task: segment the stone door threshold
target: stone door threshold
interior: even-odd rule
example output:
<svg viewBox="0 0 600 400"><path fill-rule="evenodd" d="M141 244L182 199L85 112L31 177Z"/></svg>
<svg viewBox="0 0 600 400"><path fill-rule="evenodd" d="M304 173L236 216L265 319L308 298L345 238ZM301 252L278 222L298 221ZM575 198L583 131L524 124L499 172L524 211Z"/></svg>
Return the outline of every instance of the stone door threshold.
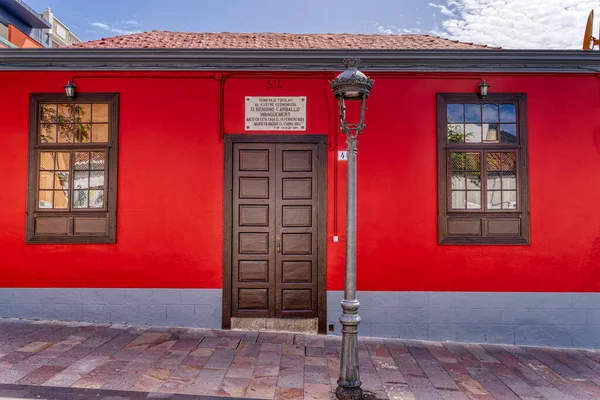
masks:
<svg viewBox="0 0 600 400"><path fill-rule="evenodd" d="M316 334L318 331L318 318L302 319L265 318L245 318L231 317L231 330L238 330L261 331L278 331L300 333L307 333Z"/></svg>

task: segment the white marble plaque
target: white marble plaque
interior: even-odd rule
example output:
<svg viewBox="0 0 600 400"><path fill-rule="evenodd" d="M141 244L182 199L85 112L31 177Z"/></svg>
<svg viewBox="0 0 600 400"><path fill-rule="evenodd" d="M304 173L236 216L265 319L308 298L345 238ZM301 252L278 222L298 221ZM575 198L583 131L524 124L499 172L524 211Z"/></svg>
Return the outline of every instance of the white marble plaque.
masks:
<svg viewBox="0 0 600 400"><path fill-rule="evenodd" d="M245 131L306 131L306 96L283 97L263 96L245 96Z"/></svg>

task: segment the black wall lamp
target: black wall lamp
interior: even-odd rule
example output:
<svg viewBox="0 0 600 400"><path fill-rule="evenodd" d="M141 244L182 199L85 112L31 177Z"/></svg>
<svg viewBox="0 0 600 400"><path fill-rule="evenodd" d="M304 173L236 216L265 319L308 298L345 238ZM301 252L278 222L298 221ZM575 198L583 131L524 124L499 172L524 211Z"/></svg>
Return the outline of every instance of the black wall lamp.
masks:
<svg viewBox="0 0 600 400"><path fill-rule="evenodd" d="M69 81L68 82L64 87L64 88L66 95L67 96L72 99L75 97L75 93L76 85L73 83Z"/></svg>
<svg viewBox="0 0 600 400"><path fill-rule="evenodd" d="M479 91L480 96L482 99L486 97L488 93L488 90L490 86L485 80L482 80L480 84L479 85Z"/></svg>

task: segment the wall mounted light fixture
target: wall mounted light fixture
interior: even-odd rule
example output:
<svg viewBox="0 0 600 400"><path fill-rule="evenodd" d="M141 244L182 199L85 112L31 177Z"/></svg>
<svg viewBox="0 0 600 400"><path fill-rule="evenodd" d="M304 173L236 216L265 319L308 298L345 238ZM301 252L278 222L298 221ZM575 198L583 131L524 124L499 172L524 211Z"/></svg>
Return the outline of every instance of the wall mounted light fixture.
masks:
<svg viewBox="0 0 600 400"><path fill-rule="evenodd" d="M67 96L72 99L75 97L75 93L76 85L73 83L69 81L68 82L64 87L64 88L66 95Z"/></svg>
<svg viewBox="0 0 600 400"><path fill-rule="evenodd" d="M481 98L485 98L487 96L490 85L484 80L483 79L479 85L480 96Z"/></svg>

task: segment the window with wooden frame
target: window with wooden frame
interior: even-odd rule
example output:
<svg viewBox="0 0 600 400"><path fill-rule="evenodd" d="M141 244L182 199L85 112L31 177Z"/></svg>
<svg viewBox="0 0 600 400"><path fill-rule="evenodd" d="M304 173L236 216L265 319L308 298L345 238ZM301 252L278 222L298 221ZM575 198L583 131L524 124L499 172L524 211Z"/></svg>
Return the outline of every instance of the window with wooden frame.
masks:
<svg viewBox="0 0 600 400"><path fill-rule="evenodd" d="M527 115L525 94L490 94L482 100L477 94L438 94L437 101L438 135L438 234L440 244L528 244L530 238L527 157Z"/></svg>
<svg viewBox="0 0 600 400"><path fill-rule="evenodd" d="M30 104L29 162L26 239L27 243L115 243L116 219L118 124L118 94L78 94L74 100L69 99L63 94L32 94Z"/></svg>

